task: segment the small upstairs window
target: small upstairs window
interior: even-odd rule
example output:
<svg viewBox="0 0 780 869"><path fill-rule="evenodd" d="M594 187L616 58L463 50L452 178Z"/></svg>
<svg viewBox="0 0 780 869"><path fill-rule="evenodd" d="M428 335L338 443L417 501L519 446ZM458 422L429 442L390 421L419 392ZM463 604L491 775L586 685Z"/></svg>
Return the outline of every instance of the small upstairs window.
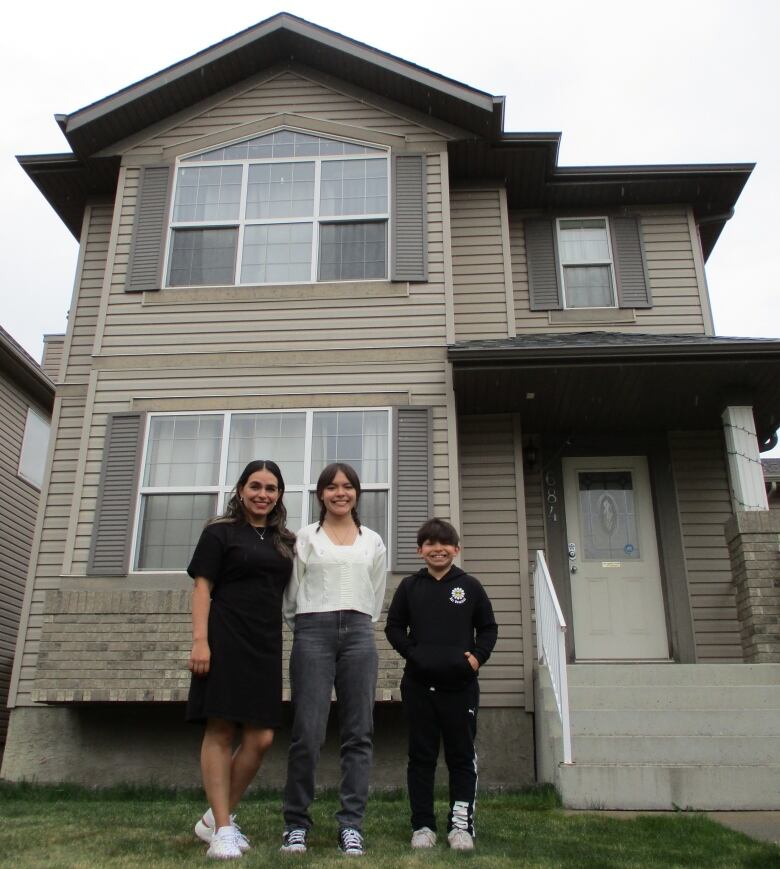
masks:
<svg viewBox="0 0 780 869"><path fill-rule="evenodd" d="M279 131L181 159L177 165L168 244L166 283L170 287L187 286L242 285L385 279L388 271L389 155L385 149L288 130Z"/></svg>
<svg viewBox="0 0 780 869"><path fill-rule="evenodd" d="M567 218L557 220L558 246L564 304L564 308L603 308L616 306L614 271L607 218Z"/></svg>

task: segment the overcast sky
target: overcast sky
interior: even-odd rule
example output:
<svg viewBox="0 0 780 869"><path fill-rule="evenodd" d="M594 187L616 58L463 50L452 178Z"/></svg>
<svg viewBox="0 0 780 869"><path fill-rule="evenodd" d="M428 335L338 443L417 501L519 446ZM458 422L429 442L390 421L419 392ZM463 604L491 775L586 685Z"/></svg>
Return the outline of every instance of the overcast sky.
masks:
<svg viewBox="0 0 780 869"><path fill-rule="evenodd" d="M780 337L777 268L771 259L777 248L776 202L780 189L779 85L780 2L774 0L657 0L653 3L561 0L554 2L396 2L385 7L362 3L286 2L282 5L241 0L177 3L141 0L126 4L73 0L67 3L47 1L12 5L3 13L0 40L0 79L4 92L0 144L0 238L0 323L36 358L40 358L43 333L65 332L78 245L15 161L16 154L54 153L70 150L52 116L72 112L283 10L488 92L506 96L506 131L563 131L560 165L757 162L756 168L706 267L717 329L723 335Z"/></svg>

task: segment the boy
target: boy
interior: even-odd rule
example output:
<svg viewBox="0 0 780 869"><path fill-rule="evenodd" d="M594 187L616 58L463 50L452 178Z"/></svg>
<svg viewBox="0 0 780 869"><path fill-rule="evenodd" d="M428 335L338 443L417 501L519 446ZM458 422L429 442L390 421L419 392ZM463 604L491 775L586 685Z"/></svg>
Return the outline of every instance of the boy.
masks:
<svg viewBox="0 0 780 869"><path fill-rule="evenodd" d="M460 550L458 533L450 523L434 518L422 525L417 534L417 551L427 566L400 582L388 611L385 633L393 648L407 660L400 688L408 730L409 752L407 778L413 832L411 848L430 848L436 844L436 822L433 810L434 779L440 741L443 741L449 779L448 843L454 850L473 850L475 837L473 817L477 780L477 762L474 744L479 697L477 670L488 660L497 639L497 627L489 598L479 581L452 564Z"/></svg>

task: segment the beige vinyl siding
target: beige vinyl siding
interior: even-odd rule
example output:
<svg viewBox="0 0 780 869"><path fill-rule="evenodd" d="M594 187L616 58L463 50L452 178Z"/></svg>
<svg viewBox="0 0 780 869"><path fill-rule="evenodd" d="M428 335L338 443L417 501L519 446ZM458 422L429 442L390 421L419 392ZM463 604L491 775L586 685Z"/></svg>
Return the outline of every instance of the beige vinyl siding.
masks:
<svg viewBox="0 0 780 869"><path fill-rule="evenodd" d="M455 329L456 340L461 340L508 337L507 312L501 220L500 193L498 189L475 190L467 189L452 189L450 198Z"/></svg>
<svg viewBox="0 0 780 869"><path fill-rule="evenodd" d="M215 105L210 104L184 121L180 121L128 151L128 156L159 155L160 149L192 143L193 149L198 149L197 139L225 132L225 140L237 137L243 138L248 135L240 126L266 120L282 114L304 116L316 120L342 124L354 129L354 138L361 139L361 131L368 130L405 138L410 144L442 137L400 116L372 104L369 94L365 100L360 100L335 88L332 83L327 86L300 72L286 71L268 80L247 88L243 93L230 97Z"/></svg>
<svg viewBox="0 0 780 869"><path fill-rule="evenodd" d="M64 335L44 335L44 341L43 356L41 367L44 372L51 380L56 382L58 380L61 363L63 358L65 337Z"/></svg>
<svg viewBox="0 0 780 869"><path fill-rule="evenodd" d="M44 613L44 601L47 590L60 588L65 539L70 515L74 508L73 500L79 444L84 419L85 403L83 398L59 398L59 421L51 436L55 439L50 480L44 499L44 520L38 554L35 565L35 577L29 613L24 629L24 637L17 705L27 705L30 701L29 693L34 675Z"/></svg>
<svg viewBox="0 0 780 869"><path fill-rule="evenodd" d="M87 383L90 369L106 262L113 209L111 205L92 205L88 210L88 219L81 260L81 269L70 315L73 321L69 326L65 347L66 356L65 383Z"/></svg>
<svg viewBox="0 0 780 869"><path fill-rule="evenodd" d="M705 334L705 321L702 311L693 250L693 243L690 234L687 212L679 208L644 210L640 216L641 234L645 252L652 303L652 308L635 309L635 323L609 323L606 318L600 321L596 314L592 322L551 325L547 311L531 311L529 305L528 276L522 214L510 213L510 239L515 308L518 335L524 332L555 332L600 330L621 332L629 330L659 334L664 333Z"/></svg>
<svg viewBox="0 0 780 869"><path fill-rule="evenodd" d="M669 440L677 491L698 661L742 661L739 625L729 557L723 526L732 513L722 432L718 431L670 433Z"/></svg>
<svg viewBox="0 0 780 869"><path fill-rule="evenodd" d="M514 454L514 436L511 415L494 416L466 416L459 419L459 437L461 464L461 531L463 551L463 568L481 580L490 597L499 627L499 638L493 655L480 676L481 705L496 707L526 707L526 692L523 671L523 645Z"/></svg>
<svg viewBox="0 0 780 869"><path fill-rule="evenodd" d="M0 498L0 753L5 742L8 720L7 700L16 641L20 618L39 497L38 490L17 475L28 411L31 406L46 418L48 413L28 399L4 373L0 373Z"/></svg>

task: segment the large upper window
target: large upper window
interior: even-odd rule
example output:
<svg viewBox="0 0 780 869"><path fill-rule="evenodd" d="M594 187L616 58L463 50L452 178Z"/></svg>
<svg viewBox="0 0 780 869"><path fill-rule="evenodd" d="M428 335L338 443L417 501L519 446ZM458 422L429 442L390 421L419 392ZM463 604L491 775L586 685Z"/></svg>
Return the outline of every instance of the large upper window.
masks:
<svg viewBox="0 0 780 869"><path fill-rule="evenodd" d="M171 216L167 274L168 286L193 286L381 279L387 276L389 197L388 152L384 149L287 130L279 131L179 160Z"/></svg>
<svg viewBox="0 0 780 869"><path fill-rule="evenodd" d="M31 408L28 408L24 434L21 448L18 472L20 476L38 489L42 487L50 434L50 422Z"/></svg>
<svg viewBox="0 0 780 869"><path fill-rule="evenodd" d="M356 468L363 490L360 502L361 521L388 541L389 490L390 414L387 409L354 410L350 409L150 415L146 439L139 501L134 564L138 570L185 570L205 521L222 510L232 488L247 462L265 457L279 463L287 487L284 497L290 529L295 530L319 517L319 505L314 491L320 471L332 461L343 461Z"/></svg>
<svg viewBox="0 0 780 869"><path fill-rule="evenodd" d="M557 220L558 245L564 304L565 308L594 308L615 306L615 285L612 256L607 218L567 218Z"/></svg>

